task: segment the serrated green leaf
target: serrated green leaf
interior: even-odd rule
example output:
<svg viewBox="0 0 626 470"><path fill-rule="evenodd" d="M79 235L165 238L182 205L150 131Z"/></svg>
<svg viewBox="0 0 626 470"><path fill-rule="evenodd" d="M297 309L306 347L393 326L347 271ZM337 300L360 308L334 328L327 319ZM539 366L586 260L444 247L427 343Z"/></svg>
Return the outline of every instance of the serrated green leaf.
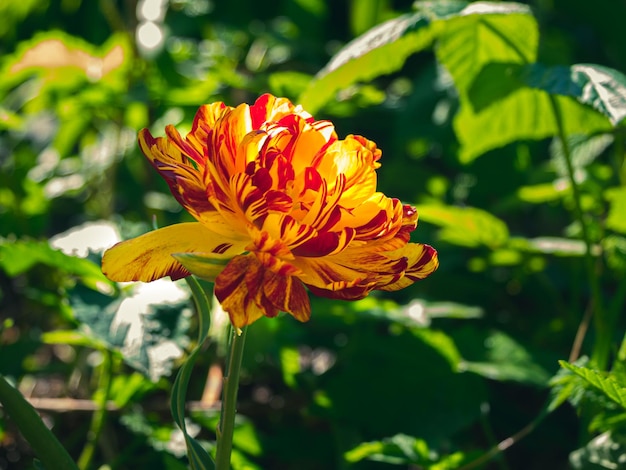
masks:
<svg viewBox="0 0 626 470"><path fill-rule="evenodd" d="M80 333L93 341L93 347L103 347L121 353L125 362L154 381L170 373L174 361L182 355L182 348L188 340L186 334L189 324L190 311L184 308L187 304L187 294L175 285L167 281L155 281L156 283L139 285L138 291L127 297L113 298L88 289L77 288L71 292L70 301L74 316L80 323ZM55 339L54 334L46 337L50 342Z"/></svg>
<svg viewBox="0 0 626 470"><path fill-rule="evenodd" d="M474 111L467 101L461 104L461 108L455 117L453 125L461 146L459 157L462 163L468 163L488 151L521 140L538 140L558 135L558 128L551 99L547 92L526 88L521 88L480 111ZM565 135L578 134L588 135L610 131L611 127L610 122L605 117L573 99L565 96L554 97L563 119Z"/></svg>
<svg viewBox="0 0 626 470"><path fill-rule="evenodd" d="M593 64L576 64L568 67L562 66L548 66L538 63L505 63L508 61L501 60L485 65L470 88L469 97L475 109L480 110L501 99L517 89L524 87L541 90L553 95L568 96L604 115L614 125L619 124L626 116L626 76L616 70Z"/></svg>
<svg viewBox="0 0 626 470"><path fill-rule="evenodd" d="M559 364L563 367L573 372L584 379L588 383L603 393L607 397L622 407L626 409L626 388L621 386L616 379L609 374L603 373L596 370L578 366L568 363L565 361L559 361Z"/></svg>
<svg viewBox="0 0 626 470"><path fill-rule="evenodd" d="M460 207L437 205L422 205L417 207L420 220L440 226L442 229L439 235L441 239L453 244L468 247L486 246L495 248L505 245L509 238L509 232L505 223L491 214L481 209L469 207Z"/></svg>
<svg viewBox="0 0 626 470"><path fill-rule="evenodd" d="M438 39L436 51L437 59L444 65L451 75L457 89L462 97L466 95L470 87L483 68L488 64L495 62L518 63L522 64L531 63L536 60L538 41L539 36L537 23L528 6L510 2L476 2L464 9L458 16L450 18L444 30ZM494 87L507 86L507 83L493 81L488 84Z"/></svg>
<svg viewBox="0 0 626 470"><path fill-rule="evenodd" d="M537 363L529 352L519 343L503 332L496 331L489 334L483 341L485 348L485 360L471 361L464 361L459 365L462 370L472 372L493 380L504 381L511 381L543 387L549 382L550 375L542 366Z"/></svg>
<svg viewBox="0 0 626 470"><path fill-rule="evenodd" d="M407 57L416 52L424 49L430 45L434 38L434 31L431 25L431 21L422 13L405 14L381 24L351 42L336 54L327 65L318 74L299 97L298 102L311 113L315 113L327 102L333 99L338 91L360 81L368 81L378 76L391 73L401 68Z"/></svg>

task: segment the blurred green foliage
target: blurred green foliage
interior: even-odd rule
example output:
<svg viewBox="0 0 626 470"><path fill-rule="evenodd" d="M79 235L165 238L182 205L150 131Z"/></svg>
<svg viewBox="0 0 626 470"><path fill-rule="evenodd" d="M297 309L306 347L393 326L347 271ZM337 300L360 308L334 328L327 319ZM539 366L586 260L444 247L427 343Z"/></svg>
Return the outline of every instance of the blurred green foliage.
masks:
<svg viewBox="0 0 626 470"><path fill-rule="evenodd" d="M160 136L166 123L188 130L198 105L222 100L233 106L267 92L291 98L319 117L333 120L341 137L351 132L369 137L383 150L379 190L417 206L421 222L413 237L437 247L442 266L432 277L392 296L379 294L351 304L312 298L313 316L307 325L285 317L258 320L248 331L232 463L234 469L527 468L574 469L622 468L626 451L626 347L623 343L626 305L626 53L625 4L611 0L533 0L525 4L505 2L354 0L287 0L279 2L188 0L49 0L0 3L0 373L28 397L81 468L187 468L185 438L211 453L219 411L211 395L225 357L225 332L215 305L210 332L190 303L186 284L118 285L107 280L98 269L102 250L116 241L189 218L139 152L135 133L144 126ZM4 409L0 408L0 469L34 468L32 449ZM189 408L167 409L171 391ZM503 440L504 454L493 450Z"/></svg>

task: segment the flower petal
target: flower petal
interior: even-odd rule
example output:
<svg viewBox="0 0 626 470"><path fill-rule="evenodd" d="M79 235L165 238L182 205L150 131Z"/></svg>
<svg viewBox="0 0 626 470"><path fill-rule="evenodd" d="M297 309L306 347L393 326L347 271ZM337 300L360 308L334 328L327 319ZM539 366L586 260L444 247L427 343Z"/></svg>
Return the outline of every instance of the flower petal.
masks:
<svg viewBox="0 0 626 470"><path fill-rule="evenodd" d="M149 232L136 238L121 242L106 251L103 257L102 264L103 273L111 280L120 282L135 281L141 281L148 282L168 276L175 280L188 276L190 272L171 256L174 253L186 253L199 252L204 254L213 253L217 258L232 257L242 252L243 248L240 242L230 241L211 231L201 224L196 222L172 225Z"/></svg>
<svg viewBox="0 0 626 470"><path fill-rule="evenodd" d="M263 315L269 317L275 317L280 310L289 313L300 321L307 321L310 316L310 306L307 293L302 283L296 278L279 274L267 268L252 254L236 256L216 278L214 292L222 307L229 315L233 325L240 328L255 321Z"/></svg>
<svg viewBox="0 0 626 470"><path fill-rule="evenodd" d="M272 306L260 305L255 301L263 275L263 269L253 255L236 256L217 277L215 283L214 292L222 307L229 315L232 325L241 328L255 321L263 315L274 316L278 313Z"/></svg>
<svg viewBox="0 0 626 470"><path fill-rule="evenodd" d="M416 281L426 278L438 268L439 262L437 252L433 247L425 244L413 243L409 243L403 248L392 252L390 256L397 256L401 255L407 258L408 266L403 276L396 282L379 288L382 290L393 291L402 289L412 284Z"/></svg>

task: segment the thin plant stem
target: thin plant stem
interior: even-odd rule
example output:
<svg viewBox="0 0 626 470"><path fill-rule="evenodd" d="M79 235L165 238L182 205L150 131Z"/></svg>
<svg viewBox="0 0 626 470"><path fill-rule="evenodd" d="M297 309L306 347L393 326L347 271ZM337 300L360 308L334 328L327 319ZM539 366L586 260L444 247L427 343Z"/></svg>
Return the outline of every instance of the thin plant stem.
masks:
<svg viewBox="0 0 626 470"><path fill-rule="evenodd" d="M588 226L583 213L581 201L581 192L575 177L571 151L565 132L562 113L555 96L550 95L550 100L557 125L558 137L561 143L569 181L573 194L575 216L581 227L582 238L586 248L584 257L585 267L591 291L591 297L593 317L596 336L593 348L591 359L596 367L603 370L607 367L609 359L611 341L611 327L603 309L599 278L592 254L592 244Z"/></svg>
<svg viewBox="0 0 626 470"><path fill-rule="evenodd" d="M247 328L240 329L231 328L230 343L230 352L227 367L227 374L224 378L221 414L217 430L216 470L226 470L230 469L230 459L232 448L232 443L234 431L238 388L239 384L239 378Z"/></svg>
<svg viewBox="0 0 626 470"><path fill-rule="evenodd" d="M98 388L99 396L97 399L97 408L94 412L87 435L87 441L82 451L77 463L80 470L87 470L91 465L95 452L105 421L107 413L107 407L111 389L113 364L110 351L104 349L101 352L103 359L100 369L100 375Z"/></svg>
<svg viewBox="0 0 626 470"><path fill-rule="evenodd" d="M540 413L528 424L514 434L501 441L484 454L474 460L459 468L458 470L471 470L479 467L498 456L532 432L543 420L550 412L548 404L542 408Z"/></svg>

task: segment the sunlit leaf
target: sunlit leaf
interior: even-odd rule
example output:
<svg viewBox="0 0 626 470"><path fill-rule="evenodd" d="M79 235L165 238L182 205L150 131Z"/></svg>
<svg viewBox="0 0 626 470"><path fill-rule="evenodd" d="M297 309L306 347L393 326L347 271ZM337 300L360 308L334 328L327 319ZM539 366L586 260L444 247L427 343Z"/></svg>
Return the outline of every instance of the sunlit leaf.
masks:
<svg viewBox="0 0 626 470"><path fill-rule="evenodd" d="M49 85L62 88L70 88L82 82L96 82L102 80L108 80L110 76L130 65L131 49L127 38L123 35L114 35L101 47L94 46L79 38L70 35L62 31L51 31L37 34L30 40L22 42L15 53L5 62L0 84L0 89L22 81L28 76L34 74L39 76Z"/></svg>
<svg viewBox="0 0 626 470"><path fill-rule="evenodd" d="M189 433L185 417L185 408L187 388L196 360L207 338L210 324L210 304L206 293L200 284L192 275L185 280L192 291L197 313L199 317L198 337L196 346L180 368L174 383L170 400L170 408L174 420L183 433L187 450L187 454L190 461L190 467L194 470L214 469L215 465L210 455L200 442Z"/></svg>
<svg viewBox="0 0 626 470"><path fill-rule="evenodd" d="M537 23L528 6L510 2L475 2L462 11L457 17L450 18L438 39L436 51L437 58L446 68L451 75L460 94L464 96L485 65L494 62L521 63L533 63L536 59L539 34ZM506 86L506 79L497 81L481 82L486 86L496 88Z"/></svg>
<svg viewBox="0 0 626 470"><path fill-rule="evenodd" d="M356 462L366 459L374 460L394 464L405 464L409 463L418 464L423 464L430 461L430 450L427 443L423 440L402 434L399 434L392 437L377 441L361 443L355 448L345 453L344 457L349 462Z"/></svg>
<svg viewBox="0 0 626 470"><path fill-rule="evenodd" d="M11 242L0 238L0 267L11 277L24 273L39 263L58 269L69 274L77 276L88 287L106 292L112 292L111 283L102 273L99 265L90 260L67 255L50 247L49 243L30 241L19 241Z"/></svg>
<svg viewBox="0 0 626 470"><path fill-rule="evenodd" d="M602 134L598 135L571 135L567 136L567 141L570 153L570 157L572 165L575 171L584 169L592 163L597 160L614 141L613 135L608 134ZM560 139L554 139L550 146L551 162L557 173L562 179L556 181L562 181L567 178L568 171L562 144ZM559 186L566 186L562 184Z"/></svg>
<svg viewBox="0 0 626 470"><path fill-rule="evenodd" d="M509 237L508 229L505 223L491 214L478 208L435 205L422 205L417 207L420 219L421 220L441 227L440 238L452 244L469 247L486 246L494 248L504 245Z"/></svg>
<svg viewBox="0 0 626 470"><path fill-rule="evenodd" d="M581 240L570 239L557 237L536 237L538 238L526 239L521 239L517 238L515 241L515 246L522 250L534 253L539 253L556 255L561 256L582 256L586 251L586 244Z"/></svg>
<svg viewBox="0 0 626 470"><path fill-rule="evenodd" d="M576 366L565 361L559 361L559 364L563 367L573 372L584 379L589 384L603 393L603 394L623 408L626 408L626 388L620 385L618 381L614 377L609 374L585 367Z"/></svg>
<svg viewBox="0 0 626 470"><path fill-rule="evenodd" d="M617 187L615 188L606 189L604 196L610 201L609 213L606 222L607 228L626 235L626 187Z"/></svg>
<svg viewBox="0 0 626 470"><path fill-rule="evenodd" d="M296 385L296 375L301 372L300 363L300 355L297 349L293 347L283 347L280 351L280 357L283 379L286 385L293 387Z"/></svg>
<svg viewBox="0 0 626 470"><path fill-rule="evenodd" d="M517 196L524 202L536 204L540 204L561 199L565 195L569 194L569 183L562 179L560 179L553 182L526 186L521 186L517 191Z"/></svg>
<svg viewBox="0 0 626 470"><path fill-rule="evenodd" d="M583 447L574 451L570 455L569 462L573 470L610 470L622 468L626 465L626 436L616 433L606 432L597 436L590 441Z"/></svg>
<svg viewBox="0 0 626 470"><path fill-rule="evenodd" d="M626 271L626 238L621 236L613 235L609 235L603 239L602 243L603 249L603 253L606 258L608 266L612 269L619 271Z"/></svg>
<svg viewBox="0 0 626 470"><path fill-rule="evenodd" d="M500 99L516 89L524 86L534 89L541 90L553 95L568 96L602 114L614 125L619 124L626 116L626 76L616 70L593 64L576 64L568 67L562 66L546 66L539 63L522 64L516 63L512 64L503 59L485 67L478 76L470 91L470 98L474 106L479 110Z"/></svg>
<svg viewBox="0 0 626 470"><path fill-rule="evenodd" d="M369 460L397 465L410 464L418 465L422 468L427 468L431 470L440 470L457 468L467 457L462 453L457 452L447 456L439 457L435 451L429 448L427 442L421 439L402 434L378 441L364 442L344 454L344 458L349 462L353 463L363 460Z"/></svg>
<svg viewBox="0 0 626 470"><path fill-rule="evenodd" d="M487 151L521 140L539 140L559 134L553 105L549 95L544 91L527 88L521 88L479 111L474 111L469 103L463 103L454 120L454 128L461 145L459 159L466 164ZM605 117L570 97L556 96L554 100L559 108L563 121L565 135L576 134L588 135L608 131L612 128L610 122Z"/></svg>
<svg viewBox="0 0 626 470"><path fill-rule="evenodd" d="M75 318L81 323L79 332L103 347L119 352L127 363L153 381L170 374L175 360L180 358L188 341L186 334L189 324L191 313L186 307L188 303L188 294L173 283L166 281L156 281L150 284L141 284L131 296L113 299L108 296L86 289L75 289L70 299ZM48 341L58 339L53 336L47 336Z"/></svg>
<svg viewBox="0 0 626 470"><path fill-rule="evenodd" d="M310 84L298 100L308 111L313 113L320 109L325 103L333 99L337 91L360 81L368 81L378 76L391 73L401 68L409 56L430 46L444 23L436 21L460 12L468 3L463 1L443 1L439 2L425 2L418 4L420 11L403 15L378 25L351 42L338 52Z"/></svg>

